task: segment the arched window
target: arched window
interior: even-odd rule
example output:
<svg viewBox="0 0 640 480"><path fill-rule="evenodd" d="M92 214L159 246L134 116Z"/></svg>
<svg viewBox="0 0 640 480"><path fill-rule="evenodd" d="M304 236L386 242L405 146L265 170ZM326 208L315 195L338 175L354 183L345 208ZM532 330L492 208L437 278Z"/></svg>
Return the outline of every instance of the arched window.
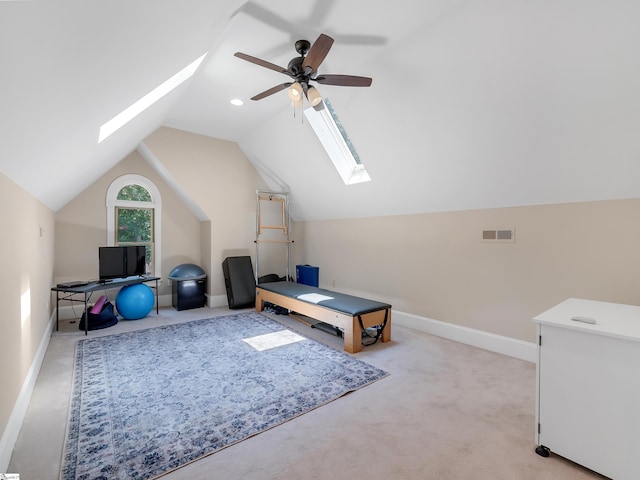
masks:
<svg viewBox="0 0 640 480"><path fill-rule="evenodd" d="M128 174L116 178L110 185L106 196L107 218L107 245L145 245L147 253L147 273L161 278L161 200L159 191L153 182L143 176L134 174Z"/></svg>

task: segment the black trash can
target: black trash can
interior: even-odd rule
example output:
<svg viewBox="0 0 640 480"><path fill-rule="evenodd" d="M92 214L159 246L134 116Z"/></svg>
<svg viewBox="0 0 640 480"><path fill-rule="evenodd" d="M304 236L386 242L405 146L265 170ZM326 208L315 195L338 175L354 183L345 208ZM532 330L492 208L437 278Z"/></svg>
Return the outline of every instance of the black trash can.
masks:
<svg viewBox="0 0 640 480"><path fill-rule="evenodd" d="M181 264L173 269L170 273L168 278L172 281L172 306L179 311L188 309L201 308L205 306L206 302L206 274L202 268L194 264Z"/></svg>

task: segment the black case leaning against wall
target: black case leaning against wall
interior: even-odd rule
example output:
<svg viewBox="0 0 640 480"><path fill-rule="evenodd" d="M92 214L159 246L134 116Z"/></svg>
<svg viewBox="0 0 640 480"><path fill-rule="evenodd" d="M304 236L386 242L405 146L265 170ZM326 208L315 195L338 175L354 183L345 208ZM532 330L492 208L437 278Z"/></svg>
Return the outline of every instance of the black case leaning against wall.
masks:
<svg viewBox="0 0 640 480"><path fill-rule="evenodd" d="M235 257L228 257L223 261L222 266L229 307L231 309L243 308L255 305L255 293L256 285L250 256L237 256Z"/></svg>

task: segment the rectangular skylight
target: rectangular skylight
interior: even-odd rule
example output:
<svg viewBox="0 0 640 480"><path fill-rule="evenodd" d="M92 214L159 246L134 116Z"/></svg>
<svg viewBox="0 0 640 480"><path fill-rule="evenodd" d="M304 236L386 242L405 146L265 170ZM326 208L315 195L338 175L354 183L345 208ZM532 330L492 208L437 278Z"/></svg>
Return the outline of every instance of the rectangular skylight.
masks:
<svg viewBox="0 0 640 480"><path fill-rule="evenodd" d="M311 107L305 109L305 115L324 148L334 165L346 185L370 181L370 178L356 151L329 100L326 98L323 100L324 108L318 111Z"/></svg>
<svg viewBox="0 0 640 480"><path fill-rule="evenodd" d="M101 126L99 134L99 143L101 142L127 123L181 84L193 75L207 54L205 53L187 66L130 106Z"/></svg>

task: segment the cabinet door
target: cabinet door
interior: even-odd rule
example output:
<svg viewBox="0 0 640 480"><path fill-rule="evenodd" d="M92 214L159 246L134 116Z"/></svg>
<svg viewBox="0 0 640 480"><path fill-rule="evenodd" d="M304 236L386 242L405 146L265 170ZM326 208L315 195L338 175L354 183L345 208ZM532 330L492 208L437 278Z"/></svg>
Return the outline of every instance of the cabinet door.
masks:
<svg viewBox="0 0 640 480"><path fill-rule="evenodd" d="M637 456L640 449L640 343L602 335L547 325L542 325L540 330L542 339L539 362L539 418L540 426L539 443L549 448L555 453L616 480L640 478L640 463Z"/></svg>

